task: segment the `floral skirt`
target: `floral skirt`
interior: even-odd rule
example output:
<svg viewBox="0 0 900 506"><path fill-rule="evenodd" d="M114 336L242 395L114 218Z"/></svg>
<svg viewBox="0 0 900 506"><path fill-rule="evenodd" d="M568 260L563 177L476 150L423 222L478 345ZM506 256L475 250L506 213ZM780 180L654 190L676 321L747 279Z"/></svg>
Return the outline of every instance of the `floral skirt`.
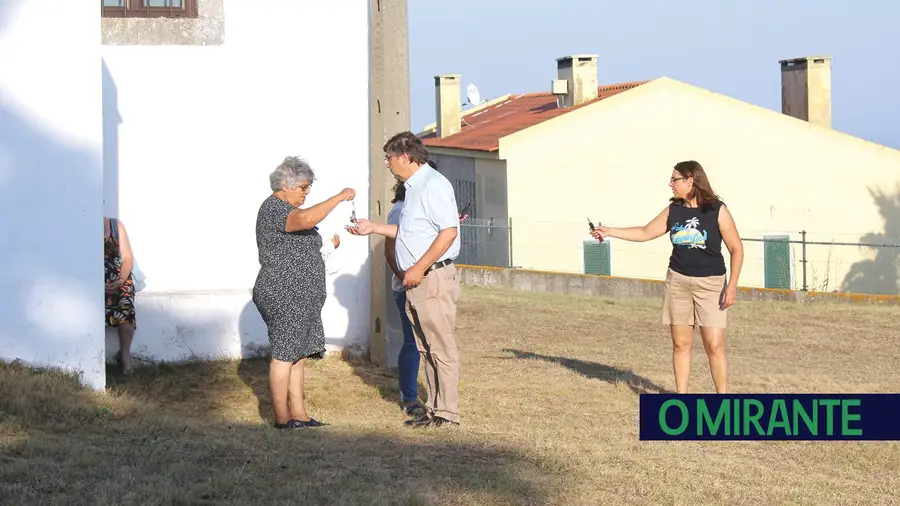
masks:
<svg viewBox="0 0 900 506"><path fill-rule="evenodd" d="M129 324L136 327L136 315L134 303L135 293L133 280L130 276L128 280L116 292L106 295L106 309L105 314L106 326L116 327L123 324Z"/></svg>

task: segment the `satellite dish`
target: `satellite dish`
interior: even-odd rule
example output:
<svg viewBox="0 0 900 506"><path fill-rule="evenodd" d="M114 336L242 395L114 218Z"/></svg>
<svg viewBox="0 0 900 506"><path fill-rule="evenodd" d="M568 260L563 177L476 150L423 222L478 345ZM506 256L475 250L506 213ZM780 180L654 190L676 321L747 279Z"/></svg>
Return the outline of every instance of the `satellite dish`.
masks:
<svg viewBox="0 0 900 506"><path fill-rule="evenodd" d="M468 103L474 105L480 105L481 101L480 93L476 86L471 82L467 87L467 93Z"/></svg>

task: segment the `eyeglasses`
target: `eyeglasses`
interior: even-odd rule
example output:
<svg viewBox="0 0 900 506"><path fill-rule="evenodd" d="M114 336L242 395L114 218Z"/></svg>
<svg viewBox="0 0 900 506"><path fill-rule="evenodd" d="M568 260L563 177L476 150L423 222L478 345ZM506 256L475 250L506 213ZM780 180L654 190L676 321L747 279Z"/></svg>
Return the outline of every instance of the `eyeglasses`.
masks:
<svg viewBox="0 0 900 506"><path fill-rule="evenodd" d="M307 193L311 191L312 182L308 184L304 185L298 187L298 189Z"/></svg>
<svg viewBox="0 0 900 506"><path fill-rule="evenodd" d="M670 183L674 183L677 181L681 180L685 180L688 178L684 177L679 177L677 178L670 178Z"/></svg>

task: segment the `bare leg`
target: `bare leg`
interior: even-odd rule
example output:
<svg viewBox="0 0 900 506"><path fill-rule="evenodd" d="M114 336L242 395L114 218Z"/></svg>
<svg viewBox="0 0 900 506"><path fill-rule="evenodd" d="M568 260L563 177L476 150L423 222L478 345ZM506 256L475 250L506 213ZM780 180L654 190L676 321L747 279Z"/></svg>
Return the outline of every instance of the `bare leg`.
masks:
<svg viewBox="0 0 900 506"><path fill-rule="evenodd" d="M275 421L276 424L283 424L287 423L290 417L288 407L289 380L291 375L292 364L289 362L284 362L272 359L270 363L269 375L270 391L272 399Z"/></svg>
<svg viewBox="0 0 900 506"><path fill-rule="evenodd" d="M708 357L711 374L717 393L722 394L727 393L727 360L725 350L725 329L721 328L701 327L701 337Z"/></svg>
<svg viewBox="0 0 900 506"><path fill-rule="evenodd" d="M671 331L673 346L673 366L676 388L676 392L680 394L687 393L691 364L691 356L694 332L694 326L676 325L671 325Z"/></svg>
<svg viewBox="0 0 900 506"><path fill-rule="evenodd" d="M130 374L133 368L133 366L130 347L132 343L135 331L135 327L128 323L124 323L118 326L118 330L120 345L120 356L122 371L125 374Z"/></svg>
<svg viewBox="0 0 900 506"><path fill-rule="evenodd" d="M290 369L289 388L289 404L290 418L302 421L309 421L309 417L306 411L305 406L303 390L304 378L304 363L307 359L301 359L292 365Z"/></svg>

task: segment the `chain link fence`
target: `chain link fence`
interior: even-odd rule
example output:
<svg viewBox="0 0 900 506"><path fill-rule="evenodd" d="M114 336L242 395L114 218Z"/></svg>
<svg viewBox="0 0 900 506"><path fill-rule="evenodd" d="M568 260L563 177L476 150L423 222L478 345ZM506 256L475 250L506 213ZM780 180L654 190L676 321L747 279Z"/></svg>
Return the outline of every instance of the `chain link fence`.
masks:
<svg viewBox="0 0 900 506"><path fill-rule="evenodd" d="M751 230L743 237L744 259L741 275L741 286L808 291L883 294L900 294L900 236L799 231L778 233ZM601 242L589 237L586 223L469 219L461 224L461 252L457 261L461 264L637 278L661 279L672 248L666 236L648 243L632 243L612 238ZM730 258L724 243L721 250L726 259L726 266L730 271Z"/></svg>
<svg viewBox="0 0 900 506"><path fill-rule="evenodd" d="M461 224L461 250L456 262L460 264L502 267L512 267L512 228L511 221L488 219L469 218Z"/></svg>
<svg viewBox="0 0 900 506"><path fill-rule="evenodd" d="M797 289L804 291L846 291L856 293L898 294L900 285L900 237L870 235L862 241L811 240L806 230L794 234L772 235L763 238L747 237L741 238L744 243L762 243L764 270L764 286L768 288ZM848 263L847 257L853 258Z"/></svg>

